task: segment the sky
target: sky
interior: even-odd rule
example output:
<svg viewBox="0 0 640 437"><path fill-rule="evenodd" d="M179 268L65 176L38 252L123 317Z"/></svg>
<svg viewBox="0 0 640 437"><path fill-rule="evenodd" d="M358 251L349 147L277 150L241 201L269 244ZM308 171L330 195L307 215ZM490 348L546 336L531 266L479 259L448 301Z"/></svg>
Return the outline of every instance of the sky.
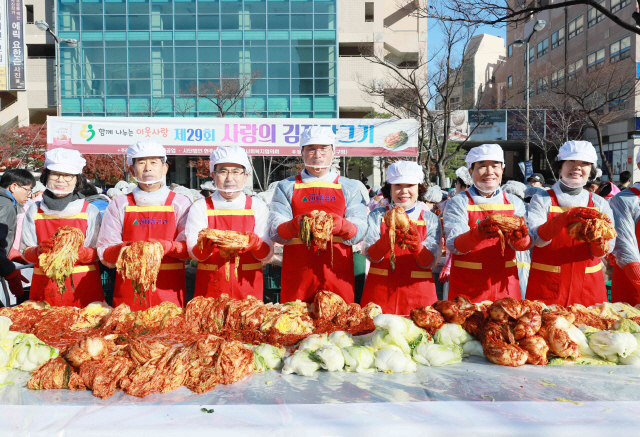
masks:
<svg viewBox="0 0 640 437"><path fill-rule="evenodd" d="M442 47L442 43L443 39L441 32L437 23L436 19L429 19L428 24L428 50L430 53L439 48ZM499 36L506 40L506 27L496 28L487 25L485 26L481 26L475 34L480 34L485 33L496 36Z"/></svg>

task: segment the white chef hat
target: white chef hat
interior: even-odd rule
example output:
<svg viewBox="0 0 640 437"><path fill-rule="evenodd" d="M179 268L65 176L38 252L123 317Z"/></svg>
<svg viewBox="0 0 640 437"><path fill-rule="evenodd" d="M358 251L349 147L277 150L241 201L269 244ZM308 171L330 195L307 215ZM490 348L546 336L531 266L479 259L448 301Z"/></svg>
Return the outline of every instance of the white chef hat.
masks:
<svg viewBox="0 0 640 437"><path fill-rule="evenodd" d="M332 127L328 126L310 126L303 131L300 137L300 145L301 149L308 145L330 145L334 147L334 151L337 144L336 137Z"/></svg>
<svg viewBox="0 0 640 437"><path fill-rule="evenodd" d="M560 147L557 159L562 161L569 160L578 160L591 163L595 165L597 164L597 155L595 149L591 143L587 141L567 141Z"/></svg>
<svg viewBox="0 0 640 437"><path fill-rule="evenodd" d="M128 188L129 184L125 181L118 181L115 185L115 187L114 188L124 192L128 190Z"/></svg>
<svg viewBox="0 0 640 437"><path fill-rule="evenodd" d="M386 174L387 182L390 184L419 184L424 182L424 175L422 167L415 162L409 161L399 161L390 165L387 169Z"/></svg>
<svg viewBox="0 0 640 437"><path fill-rule="evenodd" d="M36 181L36 182L32 190L33 193L38 193L45 190L46 188L40 181Z"/></svg>
<svg viewBox="0 0 640 437"><path fill-rule="evenodd" d="M214 191L216 190L216 188L212 181L207 181L200 185L201 190Z"/></svg>
<svg viewBox="0 0 640 437"><path fill-rule="evenodd" d="M473 180L469 172L467 167L459 167L455 172L456 177L460 178L466 186L470 186L473 185Z"/></svg>
<svg viewBox="0 0 640 437"><path fill-rule="evenodd" d="M502 162L504 168L504 153L500 145L496 144L482 144L482 145L472 148L468 153L465 159L466 165L470 168L473 163L480 161L495 161Z"/></svg>
<svg viewBox="0 0 640 437"><path fill-rule="evenodd" d="M233 146L221 146L211 153L210 158L210 172L213 173L216 164L230 163L235 164L242 165L247 173L250 173L251 168L248 156L244 148L235 145Z"/></svg>
<svg viewBox="0 0 640 437"><path fill-rule="evenodd" d="M45 153L45 168L53 171L75 175L81 174L83 169L86 164L86 161L78 151L64 148L56 148L50 150Z"/></svg>
<svg viewBox="0 0 640 437"><path fill-rule="evenodd" d="M524 200L526 187L523 183L518 181L510 180L505 183L502 188L505 193L515 194Z"/></svg>
<svg viewBox="0 0 640 437"><path fill-rule="evenodd" d="M164 161L166 161L166 151L164 147L160 144L149 140L143 140L135 143L128 148L126 152L127 156L127 165L132 166L135 158L158 157L163 158Z"/></svg>
<svg viewBox="0 0 640 437"><path fill-rule="evenodd" d="M426 194L425 195L425 201L434 203L438 203L442 200L443 194L441 189L437 186L432 186L430 187L429 187Z"/></svg>
<svg viewBox="0 0 640 437"><path fill-rule="evenodd" d="M636 163L640 163L640 150L639 150L637 155L636 156Z"/></svg>

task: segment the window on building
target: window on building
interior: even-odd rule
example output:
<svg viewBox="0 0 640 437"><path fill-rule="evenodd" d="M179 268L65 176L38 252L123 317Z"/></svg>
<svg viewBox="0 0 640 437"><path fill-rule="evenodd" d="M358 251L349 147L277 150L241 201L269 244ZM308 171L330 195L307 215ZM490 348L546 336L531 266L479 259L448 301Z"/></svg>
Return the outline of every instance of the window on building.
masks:
<svg viewBox="0 0 640 437"><path fill-rule="evenodd" d="M508 78L508 87L510 90L513 86L513 78L514 77L510 76Z"/></svg>
<svg viewBox="0 0 640 437"><path fill-rule="evenodd" d="M536 94L540 94L545 91L548 87L548 79L545 75L545 77L539 78L537 79L536 84Z"/></svg>
<svg viewBox="0 0 640 437"><path fill-rule="evenodd" d="M574 80L576 77L578 72L583 68L583 63L584 65L583 59L580 59L576 61L567 65L567 80Z"/></svg>
<svg viewBox="0 0 640 437"><path fill-rule="evenodd" d="M603 13L594 8L589 8L588 11L588 28L589 28L595 25L600 22L604 19L604 17ZM603 1L599 3L601 4L600 5L604 6L604 1Z"/></svg>
<svg viewBox="0 0 640 437"><path fill-rule="evenodd" d="M610 64L626 58L630 57L630 36L628 36L611 44L610 45Z"/></svg>
<svg viewBox="0 0 640 437"><path fill-rule="evenodd" d="M562 84L564 79L564 68L559 69L559 70L552 72L551 77L551 87L554 88Z"/></svg>
<svg viewBox="0 0 640 437"><path fill-rule="evenodd" d="M540 58L548 53L549 49L549 39L547 38L537 44L537 58Z"/></svg>
<svg viewBox="0 0 640 437"><path fill-rule="evenodd" d="M558 73L559 72L555 71L551 73L551 88L555 88L558 84L558 79L557 77Z"/></svg>
<svg viewBox="0 0 640 437"><path fill-rule="evenodd" d="M374 20L374 2L365 2L365 22L373 22Z"/></svg>
<svg viewBox="0 0 640 437"><path fill-rule="evenodd" d="M583 15L582 15L568 23L568 38L569 40L573 38L583 32L584 24L584 20Z"/></svg>
<svg viewBox="0 0 640 437"><path fill-rule="evenodd" d="M564 44L565 38L565 29L563 26L562 28L552 34L551 39L551 48L552 50L558 47L563 44Z"/></svg>
<svg viewBox="0 0 640 437"><path fill-rule="evenodd" d="M511 43L508 47L508 57L511 57L513 53L513 46Z"/></svg>
<svg viewBox="0 0 640 437"><path fill-rule="evenodd" d="M34 22L34 6L32 5L25 5L26 13L26 23L29 24L33 24Z"/></svg>
<svg viewBox="0 0 640 437"><path fill-rule="evenodd" d="M27 54L28 58L55 58L55 44L27 44Z"/></svg>
<svg viewBox="0 0 640 437"><path fill-rule="evenodd" d="M529 86L529 97L531 98L533 96L535 88L535 84L534 83L530 83Z"/></svg>
<svg viewBox="0 0 640 437"><path fill-rule="evenodd" d="M611 12L614 13L629 5L632 2L629 0L611 0Z"/></svg>
<svg viewBox="0 0 640 437"><path fill-rule="evenodd" d="M603 48L589 54L587 57L587 70L588 72L598 68L604 65L605 49Z"/></svg>
<svg viewBox="0 0 640 437"><path fill-rule="evenodd" d="M629 87L622 87L621 89L615 90L609 92L609 112L620 111L628 109L629 97Z"/></svg>
<svg viewBox="0 0 640 437"><path fill-rule="evenodd" d="M535 49L534 47L530 47L529 52L529 63L530 63L534 62L535 58Z"/></svg>

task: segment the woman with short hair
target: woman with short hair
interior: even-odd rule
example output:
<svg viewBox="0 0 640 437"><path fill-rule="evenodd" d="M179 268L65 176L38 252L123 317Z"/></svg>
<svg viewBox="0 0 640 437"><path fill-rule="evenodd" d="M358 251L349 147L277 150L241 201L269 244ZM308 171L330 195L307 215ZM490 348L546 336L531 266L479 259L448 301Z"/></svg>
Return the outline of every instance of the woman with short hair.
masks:
<svg viewBox="0 0 640 437"><path fill-rule="evenodd" d="M580 304L587 306L608 301L602 270L601 258L605 257L615 246L615 238L608 241L582 242L569 237L568 228L571 224L585 221L596 217L598 211L606 214L613 222L613 214L608 202L584 188L586 182L596 176L597 154L592 144L586 141L568 141L560 148L557 160L553 165L553 170L559 174L560 178L549 191L537 193L531 200L528 213L528 224L534 245L526 297L531 300L539 300L547 304L557 304L561 305Z"/></svg>

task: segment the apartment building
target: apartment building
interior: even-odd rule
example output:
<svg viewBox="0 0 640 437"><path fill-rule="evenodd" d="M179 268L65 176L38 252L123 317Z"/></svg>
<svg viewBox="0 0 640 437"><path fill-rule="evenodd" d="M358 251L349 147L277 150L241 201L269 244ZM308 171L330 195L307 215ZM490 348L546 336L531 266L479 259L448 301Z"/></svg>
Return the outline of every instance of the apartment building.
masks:
<svg viewBox="0 0 640 437"><path fill-rule="evenodd" d="M548 107L551 88L564 86L570 80L580 80L581 75L596 74L600 68L630 58L633 62L624 61L624 69L617 70L616 74L628 75L629 79L636 78L636 65L638 58L637 45L639 41L636 34L622 28L591 7L576 5L541 12L527 22L507 27L507 88L510 95L508 107L523 107L526 76L525 56L529 56L530 68L530 86L531 108ZM635 157L640 145L640 134L636 127L636 112L640 106L640 99L633 97L626 102L615 102L604 111L623 111L603 128L603 149L613 168L613 180L618 181L620 171L633 170L634 181L640 180L640 172L635 165ZM633 23L632 14L635 10L634 3L629 0L604 0L600 3L625 22ZM529 53L525 54L525 47L515 47L514 41L527 38L531 34L536 20L544 20L547 24L542 30L534 32L530 41ZM540 162L533 162L535 170L548 170L539 156ZM598 144L592 130L587 130L585 139Z"/></svg>
<svg viewBox="0 0 640 437"><path fill-rule="evenodd" d="M414 2L408 0L404 1L404 5L396 0L377 0L373 1L355 0L343 0L339 2L338 27L339 51L339 89L338 102L340 117L349 118L358 118L374 111L380 111L375 99L362 92L360 84L384 78L389 73L384 66L372 64L363 57L363 52L373 52L399 68L409 70L426 63L427 55L427 18L417 18L413 13Z"/></svg>
<svg viewBox="0 0 640 437"><path fill-rule="evenodd" d="M52 27L55 23L54 14L54 0L11 0L3 3L0 8L8 8L2 15L1 29L8 31L8 9L12 7L22 9L23 36L26 50L26 58L24 62L25 83L24 90L10 90L10 83L6 83L6 87L0 88L0 126L25 126L32 123L43 123L46 119L46 115L56 115L55 88L55 47L53 38L37 28L34 24L36 20L46 20ZM0 80L0 85L5 81ZM5 41L9 40L5 35Z"/></svg>

